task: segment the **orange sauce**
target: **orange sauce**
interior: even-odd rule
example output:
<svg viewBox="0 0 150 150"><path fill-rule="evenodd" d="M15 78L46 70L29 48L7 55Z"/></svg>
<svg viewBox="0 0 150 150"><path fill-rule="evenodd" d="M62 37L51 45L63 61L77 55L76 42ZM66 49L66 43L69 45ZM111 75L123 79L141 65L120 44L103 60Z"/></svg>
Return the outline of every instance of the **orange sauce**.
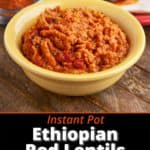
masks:
<svg viewBox="0 0 150 150"><path fill-rule="evenodd" d="M121 5L127 5L136 3L138 0L118 0L119 1L114 3L116 4Z"/></svg>
<svg viewBox="0 0 150 150"><path fill-rule="evenodd" d="M0 0L0 8L9 9L13 9L22 8L33 3L33 0Z"/></svg>

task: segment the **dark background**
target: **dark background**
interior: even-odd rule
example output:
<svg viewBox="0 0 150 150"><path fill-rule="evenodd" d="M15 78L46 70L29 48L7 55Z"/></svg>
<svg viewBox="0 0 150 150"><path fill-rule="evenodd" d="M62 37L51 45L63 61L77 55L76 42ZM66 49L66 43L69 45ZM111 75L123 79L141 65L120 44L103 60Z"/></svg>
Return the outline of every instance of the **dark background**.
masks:
<svg viewBox="0 0 150 150"><path fill-rule="evenodd" d="M68 130L72 129L79 130L89 129L90 127L91 126L95 126L97 129L112 130L110 129L117 130L119 134L119 142L116 144L119 146L125 146L127 150L150 150L150 114L94 114L92 115L99 116L103 115L106 117L105 120L105 124L103 125L96 125L92 124L88 125L87 124L79 125L47 125L47 119L49 114L0 114L0 149L6 150L11 149L15 150L16 149L25 150L25 145L28 144L32 144L34 143L32 139L32 131L33 127L38 127L47 128L51 126L55 126L57 129L61 129L62 126L67 126ZM89 114L62 114L58 113L60 114L51 114L51 116L78 116L83 115L87 118ZM48 146L48 147L54 143L46 142L41 142L39 143L35 143L36 145L43 146ZM85 146L96 146L102 143L95 142L91 143L90 142L85 144ZM73 150L75 146L78 146L78 142L70 143L71 147L70 150ZM64 147L60 147L61 150Z"/></svg>

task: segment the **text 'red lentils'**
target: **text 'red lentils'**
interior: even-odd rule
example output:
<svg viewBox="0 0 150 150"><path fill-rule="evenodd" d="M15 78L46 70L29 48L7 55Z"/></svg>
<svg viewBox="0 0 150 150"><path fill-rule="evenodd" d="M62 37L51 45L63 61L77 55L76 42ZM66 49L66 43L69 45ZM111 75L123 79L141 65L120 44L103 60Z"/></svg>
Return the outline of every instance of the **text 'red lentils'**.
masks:
<svg viewBox="0 0 150 150"><path fill-rule="evenodd" d="M24 55L31 61L35 64L39 66L53 71L67 73L84 73L97 72L112 67L121 62L125 58L128 53L129 47L129 43L126 35L118 25L112 21L111 21L110 17L106 16L102 13L98 11L82 8L78 8L64 9L57 7L53 9L47 9L38 17L37 22L24 33L22 40L22 46L21 48Z"/></svg>

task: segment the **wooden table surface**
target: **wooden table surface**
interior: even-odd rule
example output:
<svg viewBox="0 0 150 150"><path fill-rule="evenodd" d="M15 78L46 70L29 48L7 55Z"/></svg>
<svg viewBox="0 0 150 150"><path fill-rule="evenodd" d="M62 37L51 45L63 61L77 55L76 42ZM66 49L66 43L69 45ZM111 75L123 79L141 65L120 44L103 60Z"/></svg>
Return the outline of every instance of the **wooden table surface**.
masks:
<svg viewBox="0 0 150 150"><path fill-rule="evenodd" d="M0 112L45 112L150 112L150 27L146 27L144 28L146 35L147 41L145 51L142 57L138 63L129 70L126 73L120 81L111 87L103 91L93 95L82 97L70 97L58 95L47 91L41 88L28 79L18 65L15 64L9 57L5 50L3 42L4 27L0 25Z"/></svg>

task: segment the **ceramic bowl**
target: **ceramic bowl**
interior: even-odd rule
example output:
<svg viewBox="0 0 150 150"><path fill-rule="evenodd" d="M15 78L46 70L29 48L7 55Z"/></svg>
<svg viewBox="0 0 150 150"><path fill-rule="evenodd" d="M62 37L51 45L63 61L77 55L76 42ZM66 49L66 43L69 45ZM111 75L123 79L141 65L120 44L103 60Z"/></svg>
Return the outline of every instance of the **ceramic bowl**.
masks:
<svg viewBox="0 0 150 150"><path fill-rule="evenodd" d="M124 10L110 3L99 0L43 0L26 8L22 10L14 16L8 24L5 31L4 38L5 46L7 51L10 56L24 71L27 76L34 82L40 86L50 91L61 94L65 95L76 96L86 95L98 92L107 88L119 80L126 71L128 69L138 61L142 54L144 50L145 42L145 35L142 27L138 21L131 14ZM61 6L63 8L76 8L80 7L94 9L102 12L106 15L110 16L124 31L127 35L129 39L130 43L130 47L128 56L119 64L109 69L100 72L94 73L80 74L68 74L51 71L42 68L35 65L23 56L20 49L21 37L25 30L29 27L34 23L41 12L46 8L53 8L57 6Z"/></svg>

